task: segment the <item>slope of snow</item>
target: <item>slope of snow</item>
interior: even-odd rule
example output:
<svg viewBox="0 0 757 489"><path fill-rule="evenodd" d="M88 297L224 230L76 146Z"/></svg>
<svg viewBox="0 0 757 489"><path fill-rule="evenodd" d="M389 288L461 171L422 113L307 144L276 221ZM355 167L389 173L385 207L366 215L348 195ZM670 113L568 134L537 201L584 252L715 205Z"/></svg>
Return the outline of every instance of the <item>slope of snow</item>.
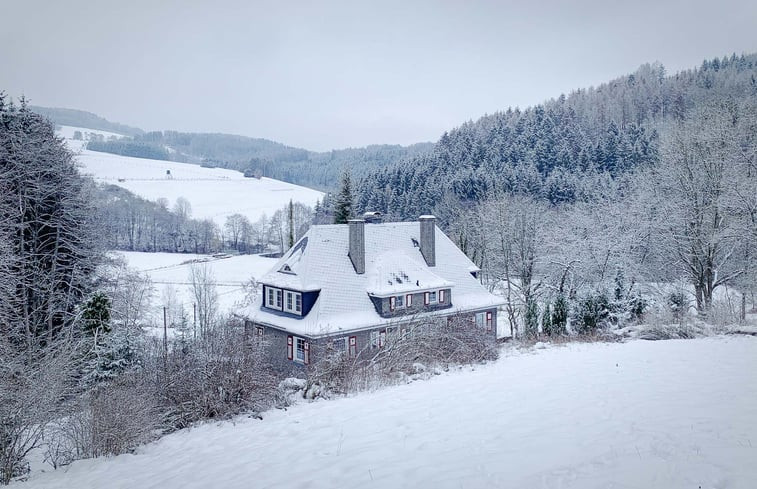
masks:
<svg viewBox="0 0 757 489"><path fill-rule="evenodd" d="M729 336L703 339L615 344L577 344L520 353L509 348L498 362L432 379L337 400L306 403L264 414L263 421L239 417L235 423L210 424L170 435L129 455L76 462L64 470L34 475L24 488L248 488L341 488L364 487L389 488L757 488L757 338Z"/></svg>
<svg viewBox="0 0 757 489"><path fill-rule="evenodd" d="M166 253L112 252L124 257L129 266L149 276L154 286L153 309L150 322L156 325L162 324L162 313L164 290L168 287L173 289L179 302L187 312L191 314L193 301L191 289L190 270L193 262L200 262L207 265L215 278L220 312L225 313L231 310L245 298L243 284L254 278L259 280L278 260L257 255L248 255L228 256L221 258L205 255Z"/></svg>
<svg viewBox="0 0 757 489"><path fill-rule="evenodd" d="M217 168L207 168L191 164L129 157L81 149L84 142L71 140L74 130L80 130L108 134L101 131L93 131L61 125L58 133L65 137L68 145L78 153L77 159L82 166L82 173L90 175L97 181L118 185L144 198L155 201L165 197L171 205L181 196L191 203L191 218L211 218L222 227L227 216L236 213L244 215L254 223L264 214L270 218L274 212L285 207L290 200L313 206L317 200L322 199L323 193L315 190L268 178L246 178L239 171Z"/></svg>
<svg viewBox="0 0 757 489"><path fill-rule="evenodd" d="M59 125L56 128L57 135L67 140L73 140L74 134L77 131L81 132L84 139L89 139L89 135L95 134L101 136L106 139L115 138L121 138L126 137L122 134L107 131L71 126Z"/></svg>

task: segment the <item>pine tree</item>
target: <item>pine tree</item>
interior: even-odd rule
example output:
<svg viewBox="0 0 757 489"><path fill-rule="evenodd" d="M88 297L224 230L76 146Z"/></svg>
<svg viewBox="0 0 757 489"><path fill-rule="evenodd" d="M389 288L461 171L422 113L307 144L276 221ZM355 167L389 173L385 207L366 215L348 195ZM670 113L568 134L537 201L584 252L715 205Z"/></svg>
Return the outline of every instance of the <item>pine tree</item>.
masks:
<svg viewBox="0 0 757 489"><path fill-rule="evenodd" d="M340 189L334 205L334 224L345 224L352 217L353 211L353 200L351 178L349 169L347 169L342 173Z"/></svg>
<svg viewBox="0 0 757 489"><path fill-rule="evenodd" d="M97 337L99 334L111 332L110 321L110 313L111 301L103 292L97 292L84 304L82 313L83 327L84 331L91 335Z"/></svg>
<svg viewBox="0 0 757 489"><path fill-rule="evenodd" d="M49 346L59 337L66 337L72 330L81 303L91 289L95 270L101 258L99 233L95 226L94 211L87 181L80 176L73 155L55 135L52 124L30 110L23 99L19 106L5 103L0 92L0 180L3 184L0 194L0 208L4 221L0 227L0 241L11 244L4 261L11 264L0 299L0 324L3 334L30 354L40 347Z"/></svg>

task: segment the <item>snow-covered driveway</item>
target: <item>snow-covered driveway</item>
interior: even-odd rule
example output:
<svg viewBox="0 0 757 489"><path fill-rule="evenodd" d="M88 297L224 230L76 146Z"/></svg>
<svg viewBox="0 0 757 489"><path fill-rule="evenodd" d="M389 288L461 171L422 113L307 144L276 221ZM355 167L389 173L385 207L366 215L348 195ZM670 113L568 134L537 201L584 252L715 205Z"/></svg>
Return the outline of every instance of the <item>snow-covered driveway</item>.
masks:
<svg viewBox="0 0 757 489"><path fill-rule="evenodd" d="M757 337L732 336L701 339L615 344L577 344L519 353L509 348L497 363L344 399L299 404L287 410L265 413L263 421L243 418L234 423L210 424L169 436L130 455L77 462L66 469L34 476L24 487L102 488L280 488L291 487L314 488L501 488L757 488Z"/></svg>

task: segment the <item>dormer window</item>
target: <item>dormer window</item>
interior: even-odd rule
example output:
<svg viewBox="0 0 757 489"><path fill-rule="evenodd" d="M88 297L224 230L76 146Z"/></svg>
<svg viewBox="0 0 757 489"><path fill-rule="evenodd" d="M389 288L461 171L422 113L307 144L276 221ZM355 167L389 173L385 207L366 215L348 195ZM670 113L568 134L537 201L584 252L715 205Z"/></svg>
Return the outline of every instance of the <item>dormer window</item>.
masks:
<svg viewBox="0 0 757 489"><path fill-rule="evenodd" d="M424 301L425 305L430 305L441 304L445 303L446 295L444 290L440 290L436 291L424 292Z"/></svg>
<svg viewBox="0 0 757 489"><path fill-rule="evenodd" d="M285 296L284 311L296 314L301 316L302 308L302 297L300 293L296 292L289 291L285 291Z"/></svg>
<svg viewBox="0 0 757 489"><path fill-rule="evenodd" d="M282 294L282 290L277 288L270 287L266 286L265 306L269 308L278 310L282 310L283 306Z"/></svg>
<svg viewBox="0 0 757 489"><path fill-rule="evenodd" d="M268 286L265 286L265 307L277 310L298 315L302 315L302 294L299 292L290 291Z"/></svg>

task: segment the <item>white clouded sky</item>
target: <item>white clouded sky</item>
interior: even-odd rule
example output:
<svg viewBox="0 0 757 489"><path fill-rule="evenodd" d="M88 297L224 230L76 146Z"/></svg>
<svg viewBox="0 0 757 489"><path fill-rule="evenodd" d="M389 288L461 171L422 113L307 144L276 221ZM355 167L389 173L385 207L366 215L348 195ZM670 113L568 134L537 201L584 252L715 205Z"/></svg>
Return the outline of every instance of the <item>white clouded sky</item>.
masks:
<svg viewBox="0 0 757 489"><path fill-rule="evenodd" d="M471 119L512 106L526 107L577 88L589 87L631 72L644 62L662 61L669 73L699 65L704 58L757 51L757 1L592 1L337 1L331 2L279 1L153 1L5 0L0 10L4 16L0 30L0 88L12 96L26 95L33 104L89 110L111 120L152 130L163 129L204 132L225 132L265 138L308 149L322 150L379 143L405 144L437 140L441 133Z"/></svg>

